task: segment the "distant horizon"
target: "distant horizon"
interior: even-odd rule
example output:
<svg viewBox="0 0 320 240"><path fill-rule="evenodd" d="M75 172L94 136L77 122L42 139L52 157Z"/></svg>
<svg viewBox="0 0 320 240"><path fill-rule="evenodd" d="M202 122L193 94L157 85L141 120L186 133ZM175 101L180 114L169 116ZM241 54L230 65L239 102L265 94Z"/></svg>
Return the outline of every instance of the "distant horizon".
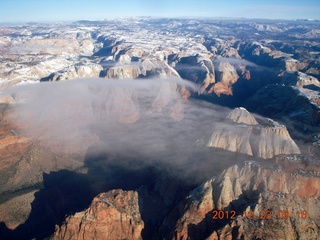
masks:
<svg viewBox="0 0 320 240"><path fill-rule="evenodd" d="M185 20L190 19L190 20L194 19L195 20L246 20L250 21L259 20L264 21L262 20L269 21L299 21L320 22L320 19L301 18L295 19L281 19L273 18L275 19L269 18L259 18L237 17L206 17L200 16L202 17L192 16L171 17L151 16L132 16L124 17L126 16L122 17L116 17L101 19L86 19L64 20L48 20L32 21L28 21L6 22L0 22L0 25L4 25L27 24L35 23L44 24L49 23L47 24L60 23L71 23L83 21L96 22L100 22L121 19L131 19L135 18L140 19L175 19L180 20L178 19Z"/></svg>
<svg viewBox="0 0 320 240"><path fill-rule="evenodd" d="M219 0L161 0L157 1L137 0L119 0L115 1L91 0L48 0L44 1L40 0L1 0L0 23L54 22L71 22L83 20L95 21L122 18L140 17L165 18L234 18L277 20L290 20L307 19L320 20L320 0L311 0L305 1L299 0L227 0L223 1Z"/></svg>

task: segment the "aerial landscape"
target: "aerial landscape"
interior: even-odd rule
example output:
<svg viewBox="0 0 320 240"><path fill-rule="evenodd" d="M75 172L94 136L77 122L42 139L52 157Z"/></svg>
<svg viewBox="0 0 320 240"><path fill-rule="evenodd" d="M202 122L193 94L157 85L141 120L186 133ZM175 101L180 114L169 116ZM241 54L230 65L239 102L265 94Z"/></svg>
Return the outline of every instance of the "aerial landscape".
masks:
<svg viewBox="0 0 320 240"><path fill-rule="evenodd" d="M40 1L4 0L0 12L0 240L62 239L203 240L266 240L270 239L297 240L315 240L320 238L320 6L319 0L301 1L274 0L266 1L241 0L215 1L148 1L138 0L113 2L96 0L88 1Z"/></svg>

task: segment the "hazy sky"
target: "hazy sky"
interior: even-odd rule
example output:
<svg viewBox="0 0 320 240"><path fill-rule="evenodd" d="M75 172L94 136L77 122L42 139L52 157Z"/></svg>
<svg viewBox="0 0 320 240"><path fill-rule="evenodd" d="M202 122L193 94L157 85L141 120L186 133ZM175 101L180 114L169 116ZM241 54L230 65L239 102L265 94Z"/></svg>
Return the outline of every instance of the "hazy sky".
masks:
<svg viewBox="0 0 320 240"><path fill-rule="evenodd" d="M91 20L95 20L118 17L139 16L170 17L233 17L289 19L306 18L320 19L320 0L221 0L124 0L23 0L0 0L0 22L40 21L63 21L87 19Z"/></svg>

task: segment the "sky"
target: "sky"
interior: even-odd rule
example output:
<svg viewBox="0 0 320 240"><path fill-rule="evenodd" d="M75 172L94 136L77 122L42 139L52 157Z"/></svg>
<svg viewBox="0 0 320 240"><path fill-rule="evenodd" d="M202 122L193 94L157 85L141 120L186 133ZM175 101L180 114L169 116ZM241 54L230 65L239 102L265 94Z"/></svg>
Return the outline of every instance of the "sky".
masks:
<svg viewBox="0 0 320 240"><path fill-rule="evenodd" d="M22 22L45 21L58 21L93 20L97 20L121 17L143 16L160 17L235 17L255 18L278 19L320 19L320 0L220 0L113 0L111 1L107 0L0 0L0 22Z"/></svg>

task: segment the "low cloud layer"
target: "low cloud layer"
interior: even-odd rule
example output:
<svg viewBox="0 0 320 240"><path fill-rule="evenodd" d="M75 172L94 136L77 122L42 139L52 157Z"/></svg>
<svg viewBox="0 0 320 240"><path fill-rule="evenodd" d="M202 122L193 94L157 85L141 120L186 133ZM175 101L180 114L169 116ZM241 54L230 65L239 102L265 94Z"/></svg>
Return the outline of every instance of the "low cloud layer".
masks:
<svg viewBox="0 0 320 240"><path fill-rule="evenodd" d="M42 138L41 134L49 138L59 138L64 139L75 138L75 134L91 131L95 127L103 128L103 131L112 130L118 127L131 127L138 133L149 128L149 124L153 129L162 128L158 135L162 135L166 133L167 124L175 123L188 124L192 131L192 125L198 120L193 118L211 114L204 110L199 116L194 116L193 110L201 110L183 96L186 90L193 91L198 91L199 89L195 84L178 78L174 78L163 80L156 79L138 80L117 80L95 79L83 79L60 82L35 84L28 84L16 86L6 90L5 94L9 94L14 98L10 120L22 126L28 136L36 138ZM145 126L138 126L143 122ZM140 127L144 129L136 129ZM146 130L144 134L148 134Z"/></svg>
<svg viewBox="0 0 320 240"><path fill-rule="evenodd" d="M217 64L221 62L227 62L233 65L241 65L250 67L255 69L256 70L260 70L267 69L266 67L258 65L250 61L244 59L228 58L223 57L219 57L214 60L214 64Z"/></svg>
<svg viewBox="0 0 320 240"><path fill-rule="evenodd" d="M88 167L94 161L95 169L104 169L111 164L119 164L123 167L137 168L131 161L136 161L149 166L164 166L174 169L179 169L180 175L198 176L202 173L212 174L216 170L234 159L224 156L225 153L214 153L215 149L206 147L207 142L211 135L214 127L224 120L229 110L198 100L187 99L184 95L187 89L191 91L198 91L198 87L190 82L179 79L120 80L94 79L83 79L60 82L50 82L15 86L7 90L5 94L10 94L14 99L9 117L10 121L22 127L22 134L60 152L69 151L86 153L85 163ZM106 159L101 161L96 159Z"/></svg>
<svg viewBox="0 0 320 240"><path fill-rule="evenodd" d="M11 95L14 100L10 105L8 120L17 126L17 131L37 144L44 145L61 154L66 153L80 153L83 157L83 166L94 176L98 173L103 175L115 166L132 171L142 171L148 167L165 169L172 172L174 176L180 176L186 179L196 178L197 182L202 181L220 172L232 164L255 158L245 154L237 153L207 146L213 132L232 127L237 131L237 127L231 121L226 119L230 109L187 97L189 92L197 92L200 88L192 83L178 78L160 79L132 80L88 79L69 80L68 81L18 85L7 89L4 95ZM252 134L251 139L254 143L259 141L260 136ZM233 132L228 130L232 136Z"/></svg>

